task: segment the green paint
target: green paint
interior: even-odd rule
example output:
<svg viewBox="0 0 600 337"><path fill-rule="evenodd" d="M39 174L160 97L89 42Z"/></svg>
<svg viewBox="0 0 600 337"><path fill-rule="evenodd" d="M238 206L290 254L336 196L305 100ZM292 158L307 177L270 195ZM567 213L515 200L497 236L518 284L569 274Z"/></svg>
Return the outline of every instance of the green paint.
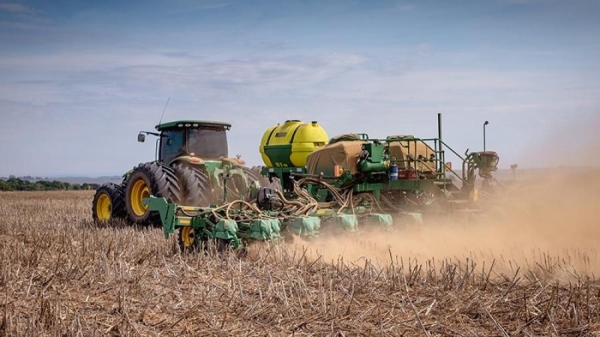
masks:
<svg viewBox="0 0 600 337"><path fill-rule="evenodd" d="M279 145L270 145L264 146L264 153L268 156L270 161L279 167L284 167L282 168L290 167L294 167L290 159L291 154L292 150L292 144L281 144Z"/></svg>

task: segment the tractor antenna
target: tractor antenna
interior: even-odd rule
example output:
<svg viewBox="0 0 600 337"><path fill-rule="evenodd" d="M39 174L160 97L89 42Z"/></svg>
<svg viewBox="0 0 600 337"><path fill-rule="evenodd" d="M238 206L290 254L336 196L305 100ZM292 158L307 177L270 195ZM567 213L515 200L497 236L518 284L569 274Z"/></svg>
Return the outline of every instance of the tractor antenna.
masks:
<svg viewBox="0 0 600 337"><path fill-rule="evenodd" d="M164 116L165 112L169 102L170 98L170 96L169 96L165 106L162 113L161 117L158 124L160 125Z"/></svg>

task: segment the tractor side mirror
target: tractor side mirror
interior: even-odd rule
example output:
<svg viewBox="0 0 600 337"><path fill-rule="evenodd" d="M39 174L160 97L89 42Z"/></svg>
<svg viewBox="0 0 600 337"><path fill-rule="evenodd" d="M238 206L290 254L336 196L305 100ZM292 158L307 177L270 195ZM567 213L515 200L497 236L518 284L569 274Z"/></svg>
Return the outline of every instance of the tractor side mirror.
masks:
<svg viewBox="0 0 600 337"><path fill-rule="evenodd" d="M145 142L145 135L141 133L139 133L137 138L138 142Z"/></svg>

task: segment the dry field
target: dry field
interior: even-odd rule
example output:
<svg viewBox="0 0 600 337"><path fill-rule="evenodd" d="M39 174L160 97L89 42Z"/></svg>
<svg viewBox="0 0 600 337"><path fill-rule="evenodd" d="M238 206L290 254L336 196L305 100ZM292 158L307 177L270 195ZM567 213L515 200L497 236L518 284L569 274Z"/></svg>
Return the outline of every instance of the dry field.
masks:
<svg viewBox="0 0 600 337"><path fill-rule="evenodd" d="M505 199L503 206L509 213L473 224L457 224L447 221L421 227L403 228L392 234L373 233L307 242L300 240L271 247L257 246L250 258L239 259L234 256L180 255L174 238L165 241L160 229L137 229L116 225L99 228L91 224L91 192L0 192L0 336L102 336L107 335L176 336L290 336L512 336L600 336L600 283L595 276L600 270L597 248L600 242L598 174L580 179L549 179L542 184L532 185Z"/></svg>

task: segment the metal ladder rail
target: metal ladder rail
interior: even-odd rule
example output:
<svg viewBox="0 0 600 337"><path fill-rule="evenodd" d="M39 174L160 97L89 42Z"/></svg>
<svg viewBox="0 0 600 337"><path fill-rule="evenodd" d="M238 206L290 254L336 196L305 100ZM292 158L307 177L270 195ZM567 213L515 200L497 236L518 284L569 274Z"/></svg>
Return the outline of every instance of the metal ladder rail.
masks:
<svg viewBox="0 0 600 337"><path fill-rule="evenodd" d="M466 159L445 143L444 141L437 139L438 141L448 149L455 155L464 163ZM450 169L449 170L450 172L459 179L463 185L467 183L465 179L464 178L464 169L463 172L463 177L459 176L454 170ZM445 165L445 163L442 164ZM440 151L443 152L445 151Z"/></svg>

